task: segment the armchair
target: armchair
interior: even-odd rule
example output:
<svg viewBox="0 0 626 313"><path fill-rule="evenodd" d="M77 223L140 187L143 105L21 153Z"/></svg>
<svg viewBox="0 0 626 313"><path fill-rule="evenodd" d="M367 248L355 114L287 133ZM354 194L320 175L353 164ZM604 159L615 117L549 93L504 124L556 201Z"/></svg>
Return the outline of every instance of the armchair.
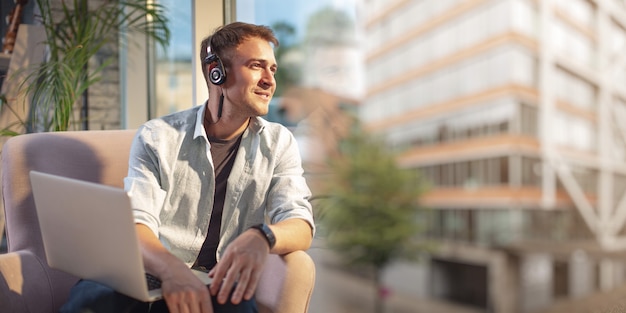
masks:
<svg viewBox="0 0 626 313"><path fill-rule="evenodd" d="M29 180L29 170L35 170L120 187L127 170L129 148L134 134L134 130L110 130L106 131L83 131L27 134L12 138L5 143L2 153L2 191L4 199L8 253L0 255L0 312L56 312L67 299L70 290L78 278L66 273L49 268L47 264ZM261 312L307 312L315 280L315 265L307 253L299 251L284 256L270 255L257 290L256 298Z"/></svg>

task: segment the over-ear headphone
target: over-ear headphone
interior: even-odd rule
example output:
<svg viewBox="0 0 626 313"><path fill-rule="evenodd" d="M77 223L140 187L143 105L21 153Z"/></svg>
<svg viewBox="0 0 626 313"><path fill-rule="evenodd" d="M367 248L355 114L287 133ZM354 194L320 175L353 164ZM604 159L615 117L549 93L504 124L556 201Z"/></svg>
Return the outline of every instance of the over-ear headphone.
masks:
<svg viewBox="0 0 626 313"><path fill-rule="evenodd" d="M220 58L215 54L210 51L210 47L207 48L208 55L205 59L205 66L209 64L215 63L215 65L210 67L209 72L209 81L215 85L219 85L223 84L226 80L226 73L222 62Z"/></svg>

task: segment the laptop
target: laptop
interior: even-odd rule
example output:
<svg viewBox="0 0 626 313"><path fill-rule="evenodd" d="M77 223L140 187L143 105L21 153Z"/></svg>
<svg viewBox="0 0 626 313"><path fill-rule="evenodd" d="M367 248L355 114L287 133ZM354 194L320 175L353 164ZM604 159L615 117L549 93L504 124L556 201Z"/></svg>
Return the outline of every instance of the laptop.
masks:
<svg viewBox="0 0 626 313"><path fill-rule="evenodd" d="M162 298L161 288L149 290L136 233L129 196L123 189L34 171L30 171L30 178L45 251L49 266L81 278L95 281L112 288L121 293L145 302L158 300ZM207 286L212 282L207 273L199 270L192 270Z"/></svg>

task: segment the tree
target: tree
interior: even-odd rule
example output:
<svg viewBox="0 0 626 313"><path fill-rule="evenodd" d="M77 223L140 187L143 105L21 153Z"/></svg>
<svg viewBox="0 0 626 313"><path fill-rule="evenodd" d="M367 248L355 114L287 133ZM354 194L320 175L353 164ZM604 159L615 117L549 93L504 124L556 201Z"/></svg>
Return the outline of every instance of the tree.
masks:
<svg viewBox="0 0 626 313"><path fill-rule="evenodd" d="M353 45L357 43L356 32L356 23L345 11L339 10L331 6L327 6L312 14L307 21L306 32L304 40L310 45L315 46L331 46L336 45L340 46Z"/></svg>
<svg viewBox="0 0 626 313"><path fill-rule="evenodd" d="M271 25L279 41L279 46L275 48L275 55L280 68L280 70L276 72L275 78L277 82L277 87L275 93L275 97L279 97L284 94L284 91L295 85L300 84L301 69L300 58L296 57L294 61L293 55L301 55L299 43L295 42L296 34L296 27L284 21L279 21Z"/></svg>
<svg viewBox="0 0 626 313"><path fill-rule="evenodd" d="M423 210L418 201L426 186L417 172L400 168L396 162L395 155L391 154L382 140L366 133L356 124L349 135L341 141L338 154L329 161L329 175L321 201L322 210L319 214L321 229L326 233L328 246L335 251L351 266L362 266L372 270L376 292L375 312L382 312L384 298L382 294L382 270L391 262L397 259L417 257L427 246L418 243L419 235L423 230L418 214Z"/></svg>

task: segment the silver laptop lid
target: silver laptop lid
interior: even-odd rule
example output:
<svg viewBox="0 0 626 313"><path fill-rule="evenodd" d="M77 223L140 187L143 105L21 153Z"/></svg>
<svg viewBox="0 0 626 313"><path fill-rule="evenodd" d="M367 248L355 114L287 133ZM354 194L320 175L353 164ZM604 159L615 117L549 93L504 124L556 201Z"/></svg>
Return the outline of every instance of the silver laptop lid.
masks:
<svg viewBox="0 0 626 313"><path fill-rule="evenodd" d="M127 295L145 301L154 300L160 296L149 296L129 198L124 190L108 186L39 172L31 171L30 177L46 255L49 266L69 273L78 277L99 282Z"/></svg>

